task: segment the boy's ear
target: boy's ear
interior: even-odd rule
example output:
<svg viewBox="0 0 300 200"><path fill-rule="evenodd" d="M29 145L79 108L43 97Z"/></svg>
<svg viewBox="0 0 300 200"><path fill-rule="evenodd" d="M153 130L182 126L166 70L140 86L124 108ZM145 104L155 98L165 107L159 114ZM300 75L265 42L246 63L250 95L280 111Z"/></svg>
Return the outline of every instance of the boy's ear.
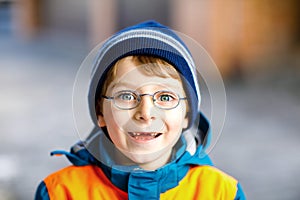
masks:
<svg viewBox="0 0 300 200"><path fill-rule="evenodd" d="M97 116L98 120L98 126L101 127L105 127L106 125L104 118L102 115L99 115Z"/></svg>

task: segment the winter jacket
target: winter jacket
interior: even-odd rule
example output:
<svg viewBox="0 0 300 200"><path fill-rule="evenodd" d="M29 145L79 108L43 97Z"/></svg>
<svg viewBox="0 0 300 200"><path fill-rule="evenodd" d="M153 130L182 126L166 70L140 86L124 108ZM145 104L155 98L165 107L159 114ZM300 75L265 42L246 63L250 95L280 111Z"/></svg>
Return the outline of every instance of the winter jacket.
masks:
<svg viewBox="0 0 300 200"><path fill-rule="evenodd" d="M205 152L205 142L200 142L197 147L196 152L192 153L187 150L187 139L182 136L176 145L176 154L170 163L154 171L147 171L142 169L137 166L121 166L109 160L109 162L97 159L97 156L90 153L89 148L99 148L99 154L106 156L110 160L110 152L106 152L105 145L112 145L105 134L102 132L84 142L80 142L72 147L70 152L60 151L52 152L52 155L60 155L64 154L70 161L73 165L67 167L52 174L45 178L38 187L35 198L36 200L73 199L83 200L90 199L101 200L128 199L132 200L141 199L188 199L223 200L236 199L246 199L240 185L236 179L214 167L209 157ZM210 131L206 120L200 113L202 123L199 126L199 133L207 137Z"/></svg>

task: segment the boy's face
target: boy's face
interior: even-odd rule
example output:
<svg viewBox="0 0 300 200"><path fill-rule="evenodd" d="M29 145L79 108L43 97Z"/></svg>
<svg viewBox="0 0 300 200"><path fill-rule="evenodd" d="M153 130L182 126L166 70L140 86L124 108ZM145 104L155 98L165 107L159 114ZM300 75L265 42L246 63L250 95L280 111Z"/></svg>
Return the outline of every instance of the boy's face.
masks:
<svg viewBox="0 0 300 200"><path fill-rule="evenodd" d="M151 95L158 91L170 91L177 94L181 97L185 97L185 95L181 81L170 77L165 78L154 76L145 75L137 65L128 57L119 61L116 72L116 76L112 82L108 85L106 96L112 97L118 92L126 90L135 91L139 94L151 94L149 95L142 95L140 103L134 108L125 110L115 106L113 100L104 99L103 104L103 116L98 116L98 122L101 127L106 126L110 137L116 147L124 154L133 161L143 166L143 164L156 163L152 166L144 168L157 168L165 164L170 157L172 148L178 140L181 134L183 128L187 128L188 120L186 115L187 105L187 100L180 100L178 106L172 109L167 110L159 108L154 105ZM127 95L120 98L133 98ZM166 100L170 99L167 96ZM161 97L165 98L166 96Z"/></svg>

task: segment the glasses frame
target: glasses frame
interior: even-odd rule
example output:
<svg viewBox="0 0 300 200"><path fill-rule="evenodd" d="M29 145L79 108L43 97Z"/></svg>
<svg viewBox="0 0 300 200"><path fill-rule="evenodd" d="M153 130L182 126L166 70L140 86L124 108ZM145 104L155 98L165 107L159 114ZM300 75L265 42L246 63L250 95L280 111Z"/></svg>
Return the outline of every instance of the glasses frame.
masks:
<svg viewBox="0 0 300 200"><path fill-rule="evenodd" d="M181 97L176 93L169 91L165 90L161 90L154 92L156 93L150 94L146 93L140 94L136 91L128 90L123 90L116 93L112 96L101 95L102 98L109 100L113 102L114 106L122 110L131 110L139 106L142 99L141 97L146 96L151 96L152 98L153 105L158 108L164 110L168 110L175 109L179 104L181 100L187 100L187 97ZM136 94L137 98L137 102L138 102L135 106L131 108L127 108L119 107L115 102L115 95L120 93L122 92L129 92L135 94ZM176 105L176 106L169 108L164 108L159 106L154 102L156 101L155 96L158 93L165 93L163 92L167 93L171 93L177 96L178 98L178 102Z"/></svg>

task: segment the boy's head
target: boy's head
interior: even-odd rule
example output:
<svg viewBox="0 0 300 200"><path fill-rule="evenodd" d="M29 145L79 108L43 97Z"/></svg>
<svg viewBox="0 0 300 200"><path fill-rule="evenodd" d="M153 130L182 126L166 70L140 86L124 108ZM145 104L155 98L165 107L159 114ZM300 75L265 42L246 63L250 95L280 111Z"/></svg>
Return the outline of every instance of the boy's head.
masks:
<svg viewBox="0 0 300 200"><path fill-rule="evenodd" d="M154 149L161 150L160 157L164 159L165 148L170 150L175 144L179 137L182 130L190 128L193 124L199 113L200 99L200 94L198 86L194 63L189 51L184 44L175 33L166 27L154 22L146 22L126 29L109 38L102 46L99 52L92 74L89 95L89 104L91 115L95 124L97 124L101 127L106 127L109 136L118 149L123 149L123 153L136 162L147 162L148 157L146 155ZM142 157L132 157L131 152L139 152ZM153 140L158 141L158 145L150 144ZM123 135L124 130L127 136L122 139Z"/></svg>
<svg viewBox="0 0 300 200"><path fill-rule="evenodd" d="M114 144L122 153L145 169L154 169L166 163L170 157L172 148L178 140L182 132L182 128L187 128L188 123L186 95L179 74L171 65L160 59L144 56L128 56L118 61L108 73L104 82L104 87L99 99L98 104L101 110L98 116L98 123L100 127L106 127L108 135ZM155 63L146 63L152 60ZM141 61L148 64L140 64Z"/></svg>

